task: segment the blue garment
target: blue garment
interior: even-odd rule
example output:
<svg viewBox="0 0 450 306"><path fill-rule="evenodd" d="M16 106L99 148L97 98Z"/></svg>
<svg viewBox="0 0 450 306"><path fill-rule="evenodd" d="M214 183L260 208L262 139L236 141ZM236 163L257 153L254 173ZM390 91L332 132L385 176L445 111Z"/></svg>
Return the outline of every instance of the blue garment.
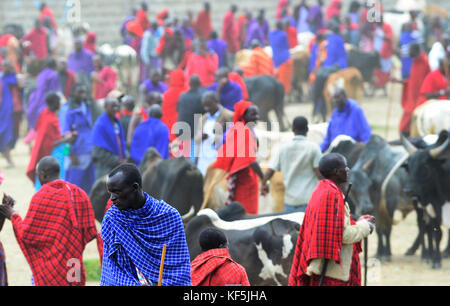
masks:
<svg viewBox="0 0 450 306"><path fill-rule="evenodd" d="M212 50L217 54L218 58L218 64L219 68L226 66L227 45L228 44L224 41L220 39L213 39L208 41L207 45L208 49Z"/></svg>
<svg viewBox="0 0 450 306"><path fill-rule="evenodd" d="M221 105L228 109L229 110L234 111L234 105L238 102L242 100L243 100L243 96L242 89L238 83L231 81L228 82L228 83L224 85L221 89L220 94ZM212 91L217 92L218 83L216 82L208 88L208 89Z"/></svg>
<svg viewBox="0 0 450 306"><path fill-rule="evenodd" d="M409 52L410 45L414 42L415 42L415 39L411 33L407 31L403 31L401 34L399 42L400 47L401 59L402 69L401 67L402 79L406 79L409 77L411 68L412 67L413 59L410 57Z"/></svg>
<svg viewBox="0 0 450 306"><path fill-rule="evenodd" d="M249 49L251 48L251 43L254 39L255 40L259 41L260 45L263 47L267 45L266 40L264 24L259 24L257 20L253 19L248 27L246 38L244 45L244 48Z"/></svg>
<svg viewBox="0 0 450 306"><path fill-rule="evenodd" d="M71 145L70 150L70 155L74 155L78 157L80 164L78 165L72 165L69 158L66 167L66 181L75 184L89 194L91 188L95 181L95 168L91 156L93 146L92 143L92 116L89 107L83 102L80 107L71 106L67 108L62 131L62 135L72 131L77 131L78 135L74 144Z"/></svg>
<svg viewBox="0 0 450 306"><path fill-rule="evenodd" d="M166 124L165 124L159 119L150 117L145 121L140 123L135 130L133 134L130 150L130 156L138 166L145 155L146 151L151 147L154 147L164 160L169 158L169 130Z"/></svg>
<svg viewBox="0 0 450 306"><path fill-rule="evenodd" d="M347 53L345 49L345 40L338 34L333 33L327 36L327 56L325 60L322 65L322 67L330 67L336 64L340 65L339 66L341 70L347 68Z"/></svg>
<svg viewBox="0 0 450 306"><path fill-rule="evenodd" d="M356 101L348 98L346 105L342 112L337 108L334 110L330 119L327 131L323 141L321 144L321 148L322 152L326 151L335 138L340 135L346 135L352 137L356 141L365 143L370 140L371 133L371 129L369 125L362 109Z"/></svg>
<svg viewBox="0 0 450 306"><path fill-rule="evenodd" d="M76 74L83 73L88 77L90 78L91 73L94 72L95 68L93 62L93 60L94 54L90 51L83 48L80 52L75 51L70 54L67 63L69 71L70 70Z"/></svg>
<svg viewBox="0 0 450 306"><path fill-rule="evenodd" d="M147 94L154 91L164 94L168 89L168 88L164 82L159 82L159 83L155 85L150 79L147 79L141 84L145 85L146 91Z"/></svg>
<svg viewBox="0 0 450 306"><path fill-rule="evenodd" d="M54 147L52 151L51 156L57 159L60 166L60 178L61 180L65 180L65 167L64 167L67 156L68 151L67 147L71 145L68 144L62 143L64 144L58 144L60 145ZM35 192L39 191L42 186L41 185L37 175L36 174L35 185Z"/></svg>
<svg viewBox="0 0 450 306"><path fill-rule="evenodd" d="M111 121L106 113L104 113L98 117L94 125L92 132L92 142L95 146L100 147L120 157L121 155L123 159L126 155L126 144L124 131L121 123L116 117L114 120L117 125L119 130L118 130L121 143L119 147L116 134L115 127ZM119 148L121 148L121 152L120 153Z"/></svg>
<svg viewBox="0 0 450 306"><path fill-rule="evenodd" d="M17 84L17 79L15 74L3 74L1 77L1 83L2 89L1 93L0 110L0 152L3 152L7 147L11 145L14 140L13 127L14 127L13 114L13 98L11 90L9 86Z"/></svg>
<svg viewBox="0 0 450 306"><path fill-rule="evenodd" d="M125 210L121 211L114 205L107 211L102 222L101 233L104 248L101 278L100 285L105 286L136 286L140 285L136 271L136 267L148 281L154 284L158 281L163 244L167 244L162 281L162 286L191 286L190 261L189 251L187 246L183 223L180 215L176 209L161 200L157 200L145 193L146 202L142 208Z"/></svg>
<svg viewBox="0 0 450 306"><path fill-rule="evenodd" d="M276 69L283 64L291 58L290 53L290 47L287 34L282 30L274 30L269 33L269 41L272 48L273 54L273 62Z"/></svg>
<svg viewBox="0 0 450 306"><path fill-rule="evenodd" d="M310 56L309 63L309 73L313 72L314 68L315 70L316 61L318 50L318 45L317 43L313 45Z"/></svg>

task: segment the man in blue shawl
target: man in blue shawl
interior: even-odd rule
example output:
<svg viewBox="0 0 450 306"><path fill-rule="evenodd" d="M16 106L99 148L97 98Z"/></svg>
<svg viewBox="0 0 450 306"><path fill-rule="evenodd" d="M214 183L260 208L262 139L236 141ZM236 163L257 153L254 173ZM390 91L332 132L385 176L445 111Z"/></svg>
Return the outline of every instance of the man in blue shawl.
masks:
<svg viewBox="0 0 450 306"><path fill-rule="evenodd" d="M322 64L322 67L330 67L336 65L338 65L341 70L347 68L347 53L345 49L345 40L339 34L339 24L333 20L330 20L328 26L328 28L333 32L326 37L327 43L327 56L325 60Z"/></svg>
<svg viewBox="0 0 450 306"><path fill-rule="evenodd" d="M92 142L93 144L92 157L96 170L96 179L98 179L109 173L114 168L120 164L126 157L126 147L125 134L121 122L116 117L116 115L119 111L119 103L118 99L110 97L106 97L104 105L105 112L99 116L94 125L92 133Z"/></svg>
<svg viewBox="0 0 450 306"><path fill-rule="evenodd" d="M239 101L243 100L243 94L242 89L238 83L229 80L228 73L229 75L230 71L227 67L223 67L217 70L215 77L216 77L216 82L208 88L208 90L217 92L220 98L221 105L229 110L234 111L234 105Z"/></svg>
<svg viewBox="0 0 450 306"><path fill-rule="evenodd" d="M259 41L260 45L264 48L267 44L267 41L265 33L264 20L263 16L259 14L258 18L251 21L247 31L246 40L244 44L244 48L248 49L251 48L251 43L254 39L255 40Z"/></svg>
<svg viewBox="0 0 450 306"><path fill-rule="evenodd" d="M45 101L46 95L50 92L57 92L61 91L61 86L57 69L57 62L53 59L49 59L47 63L46 67L38 76L35 90L30 94L30 95L26 112L28 123L33 130L39 117L42 112L46 107L46 103Z"/></svg>
<svg viewBox="0 0 450 306"><path fill-rule="evenodd" d="M105 286L127 286L154 285L158 283L163 246L166 245L166 251L163 265L162 286L191 286L190 259L182 219L177 210L162 200L156 200L142 190L142 179L138 169L135 165L126 163L115 168L108 176L107 187L112 205L105 214L101 229L101 235L103 242L103 261L100 285Z"/></svg>
<svg viewBox="0 0 450 306"><path fill-rule="evenodd" d="M13 96L12 87L18 83L14 69L10 61L6 59L1 64L2 68L2 72L0 76L0 124L0 151L4 156L8 163L8 168L14 165L11 158L10 153L11 148L14 141L13 101Z"/></svg>
<svg viewBox="0 0 450 306"><path fill-rule="evenodd" d="M347 98L345 90L341 88L342 89L337 89L332 98L332 102L336 107L331 116L326 134L320 146L322 151L325 152L336 137L340 135L346 135L351 137L356 141L365 143L369 141L371 136L371 129L362 109L355 100Z"/></svg>
<svg viewBox="0 0 450 306"><path fill-rule="evenodd" d="M149 107L149 117L146 121L139 123L133 134L130 149L130 156L138 166L139 165L148 149L153 146L164 160L169 158L169 130L166 124L161 121L162 114L161 105L155 104Z"/></svg>
<svg viewBox="0 0 450 306"><path fill-rule="evenodd" d="M210 39L207 43L207 45L208 49L212 49L217 54L218 58L218 66L219 68L228 66L227 65L227 44L224 40L220 39L217 32L215 31L211 31L210 35Z"/></svg>
<svg viewBox="0 0 450 306"><path fill-rule="evenodd" d="M95 180L95 167L92 161L92 115L90 107L86 104L87 88L84 84L78 83L74 85L72 96L60 111L65 116L61 123L62 127L62 135L66 134L70 132L76 132L77 136L76 140L70 147L69 157L66 166L66 180L70 183L77 185L89 194L91 188Z"/></svg>
<svg viewBox="0 0 450 306"><path fill-rule="evenodd" d="M82 75L90 80L91 73L95 71L94 63L93 62L93 58L94 54L88 50L83 47L83 41L80 37L75 40L75 50L69 55L67 63L68 65L68 69L75 73L78 79Z"/></svg>

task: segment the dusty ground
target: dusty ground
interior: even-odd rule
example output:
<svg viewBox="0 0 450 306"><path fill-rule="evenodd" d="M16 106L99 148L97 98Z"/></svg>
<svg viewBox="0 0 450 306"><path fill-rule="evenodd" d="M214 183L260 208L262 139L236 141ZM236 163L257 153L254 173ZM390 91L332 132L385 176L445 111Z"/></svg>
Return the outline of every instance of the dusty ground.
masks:
<svg viewBox="0 0 450 306"><path fill-rule="evenodd" d="M428 265L420 261L419 252L414 256L407 257L403 255L413 242L417 234L416 215L412 213L392 229L392 261L388 263L381 263L373 259L376 250L377 238L375 234L369 237L369 258L370 268L368 274L368 286L378 285L395 286L401 285L412 286L431 286L450 285L450 259L442 260L442 270L431 270ZM30 181L25 176L26 167L29 159L29 148L20 140L13 154L16 167L12 169L5 169L6 163L4 159L0 159L0 168L6 178L0 189L16 199L16 209L23 218L26 214L28 205L33 193L33 187ZM397 128L401 114L401 110L399 102L400 87L395 85L391 91L392 97L390 119L387 120L389 98L378 97L360 102L375 133L390 140L397 138ZM6 254L9 284L13 286L21 285L25 286L30 285L31 274L30 269L15 239L10 221L6 221L3 230L0 234L0 240L4 246ZM303 115L310 118L312 105L306 104L287 105L286 112L290 120L297 115ZM87 247L84 253L85 259L97 259L98 255L95 242L91 242ZM446 245L448 238L446 229L441 243L441 249ZM388 135L385 128L389 120ZM99 285L95 282L88 285Z"/></svg>

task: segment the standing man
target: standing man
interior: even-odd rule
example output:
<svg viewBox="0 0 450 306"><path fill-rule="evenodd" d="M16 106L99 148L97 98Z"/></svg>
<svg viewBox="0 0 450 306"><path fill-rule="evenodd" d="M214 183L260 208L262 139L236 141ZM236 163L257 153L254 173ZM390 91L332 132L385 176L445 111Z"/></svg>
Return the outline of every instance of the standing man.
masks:
<svg viewBox="0 0 450 306"><path fill-rule="evenodd" d="M116 88L117 74L111 67L104 65L102 57L99 55L95 55L93 58L93 62L95 67L95 71L92 74L91 78L93 83L92 90L93 88L93 96L95 100L100 100L106 98L109 93Z"/></svg>
<svg viewBox="0 0 450 306"><path fill-rule="evenodd" d="M180 215L176 209L161 200L156 200L142 190L142 178L136 166L132 164L122 164L109 173L107 181L107 188L113 205L106 213L102 223L101 234L104 248L101 278L100 284L104 286L127 286L152 285L158 282L163 245L166 245L166 249L162 279L162 286L191 286L190 263L189 251L187 246L183 223Z"/></svg>
<svg viewBox="0 0 450 306"><path fill-rule="evenodd" d="M235 54L239 51L240 47L239 42L239 31L237 23L235 17L235 13L237 12L238 8L236 4L232 4L229 11L225 15L223 20L222 31L222 38L227 44L227 48L228 58L227 62L230 69L233 69L235 61Z"/></svg>
<svg viewBox="0 0 450 306"><path fill-rule="evenodd" d="M69 161L66 171L66 181L81 187L88 195L95 180L95 167L92 161L92 151L93 147L92 140L92 113L90 107L86 104L87 92L87 87L83 84L77 83L74 87L73 94L69 101L65 110L60 110L64 117L61 123L62 127L62 133L77 132L78 135L75 142L70 146Z"/></svg>
<svg viewBox="0 0 450 306"><path fill-rule="evenodd" d="M116 117L116 115L119 111L119 101L115 98L108 97L105 100L104 108L105 112L99 116L94 125L92 132L92 141L93 145L92 154L92 160L95 166L96 172L96 180L102 177L126 159L126 147L125 134L121 123Z"/></svg>
<svg viewBox="0 0 450 306"><path fill-rule="evenodd" d="M60 58L57 65L58 67L58 72L60 83L61 89L63 93L65 98L68 99L71 93L73 85L76 83L76 78L75 74L71 71L67 69L67 60L64 58Z"/></svg>
<svg viewBox="0 0 450 306"><path fill-rule="evenodd" d="M197 20L196 18L194 29L196 34L198 38L205 40L209 39L210 33L213 29L211 21L210 11L211 11L210 3L205 1L204 5L204 9L197 15Z"/></svg>
<svg viewBox="0 0 450 306"><path fill-rule="evenodd" d="M208 228L199 234L199 243L203 252L194 259L191 264L192 284L194 286L222 286L233 285L250 286L247 274L245 268L233 260L229 254L227 238L223 232L215 228Z"/></svg>
<svg viewBox="0 0 450 306"><path fill-rule="evenodd" d="M136 12L136 19L143 31L146 31L150 26L150 25L147 14L148 10L148 6L146 2L142 2L141 4L141 8Z"/></svg>
<svg viewBox="0 0 450 306"><path fill-rule="evenodd" d="M0 205L0 215L10 219L12 223L16 239L32 271L32 282L37 286L84 286L86 281L86 274L83 262L83 252L87 243L97 237L97 233L93 210L88 195L80 188L59 178L60 168L58 161L54 157L46 156L38 163L37 174L42 187L32 198L25 219L15 212L9 203L14 203L14 199L7 196L6 204Z"/></svg>
<svg viewBox="0 0 450 306"><path fill-rule="evenodd" d="M348 181L348 167L345 159L341 154L332 153L322 157L319 163L319 170L324 179L320 181L313 193L306 209L304 218L300 229L289 279L289 286L361 286L361 270L359 256L361 249L360 242L372 232L375 226L375 218L371 216L362 216L356 223L352 218L349 207L344 198L340 186Z"/></svg>
<svg viewBox="0 0 450 306"><path fill-rule="evenodd" d="M355 141L364 143L368 142L371 136L371 129L362 109L358 102L352 99L348 98L344 89L337 89L332 98L332 102L336 107L331 116L325 137L320 146L322 152L325 152L336 137L340 135L346 135L352 137Z"/></svg>
<svg viewBox="0 0 450 306"><path fill-rule="evenodd" d="M89 89L91 86L90 77L92 73L95 69L93 62L93 53L88 50L84 49L83 44L83 38L76 38L75 43L75 50L69 55L68 60L68 69L75 73L77 77L78 82L83 82Z"/></svg>
<svg viewBox="0 0 450 306"><path fill-rule="evenodd" d="M318 145L306 139L308 128L308 122L305 117L299 116L294 119L293 124L293 131L295 136L292 142L284 145L280 149L270 162L269 168L266 172L262 184L262 188L263 194L267 193L267 183L276 171L281 171L286 188L285 195L285 212L294 212L300 205L307 204L321 177L318 167L322 154Z"/></svg>
<svg viewBox="0 0 450 306"><path fill-rule="evenodd" d="M223 140L226 129L226 123L233 121L233 112L223 107L220 103L219 95L213 91L209 91L204 94L202 98L202 104L206 113L202 116L201 129L196 131L195 140L195 147L199 149L196 153L196 157L198 157L197 164L198 168L204 176L209 165L210 165L216 160L219 147L223 144Z"/></svg>
<svg viewBox="0 0 450 306"><path fill-rule="evenodd" d="M147 79L149 70L150 71L151 68L155 68L159 69L163 66L160 58L156 52L157 47L163 34L163 28L158 26L158 22L153 21L150 27L145 31L142 39L140 52L140 56L143 66L143 79Z"/></svg>
<svg viewBox="0 0 450 306"><path fill-rule="evenodd" d="M229 80L229 76L230 70L226 67L224 67L219 69L216 73L216 83L215 83L207 89L212 91L216 91L220 98L220 102L227 110L234 111L234 105L239 101L243 100L243 92L241 86L237 83Z"/></svg>
<svg viewBox="0 0 450 306"><path fill-rule="evenodd" d="M41 24L40 20L36 20L34 28L21 39L24 48L29 52L29 56L33 57L39 60L44 60L48 57L49 51L48 53L47 40L48 36L47 31Z"/></svg>
<svg viewBox="0 0 450 306"><path fill-rule="evenodd" d="M273 61L275 69L275 74L277 79L283 84L284 88L286 94L290 93L291 89L293 68L293 63L292 59L290 55L290 48L287 34L284 31L283 21L279 20L276 24L276 29L269 33L269 39L273 52Z"/></svg>
<svg viewBox="0 0 450 306"><path fill-rule="evenodd" d="M209 36L210 40L207 43L208 50L209 49L214 50L218 57L218 66L219 68L227 66L227 43L221 39L220 40L216 31L211 31L210 38Z"/></svg>
<svg viewBox="0 0 450 306"><path fill-rule="evenodd" d="M212 50L207 48L207 42L204 40L199 40L195 45L195 52L190 55L188 59L185 71L186 71L187 77L191 77L193 74L198 75L202 83L202 86L205 87L211 86L215 80L215 74L218 69L218 55Z"/></svg>

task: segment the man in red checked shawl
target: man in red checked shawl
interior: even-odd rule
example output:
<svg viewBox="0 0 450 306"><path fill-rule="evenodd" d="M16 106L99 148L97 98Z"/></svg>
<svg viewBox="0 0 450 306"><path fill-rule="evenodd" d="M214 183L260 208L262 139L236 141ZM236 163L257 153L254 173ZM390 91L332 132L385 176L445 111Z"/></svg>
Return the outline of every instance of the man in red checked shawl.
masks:
<svg viewBox="0 0 450 306"><path fill-rule="evenodd" d="M93 210L88 196L83 190L76 186L59 179L60 169L58 161L54 157L47 156L40 161L37 167L37 172L42 188L32 197L25 220L9 205L15 201L7 195L7 203L0 205L0 215L11 220L17 241L31 269L33 277L33 283L37 286L76 286L85 285L86 277L82 254L87 243L97 237L97 233Z"/></svg>
<svg viewBox="0 0 450 306"><path fill-rule="evenodd" d="M259 117L259 112L258 107L251 102L243 100L234 105L234 111L233 124L226 134L225 143L218 149L218 157L212 167L221 169L228 172L228 188L229 196L226 203L230 203L234 201L241 203L248 214L258 214L258 177L262 180L264 176L256 158L257 140L253 132L250 127L255 125Z"/></svg>
<svg viewBox="0 0 450 306"><path fill-rule="evenodd" d="M247 274L245 268L232 259L227 248L227 238L223 232L215 228L208 228L199 235L199 244L203 251L203 253L197 256L191 263L191 281L193 286L218 286L235 285L250 286Z"/></svg>
<svg viewBox="0 0 450 306"><path fill-rule="evenodd" d="M327 261L327 268L324 275L322 286L361 286L361 270L359 256L361 249L360 241L374 230L375 218L371 216L362 216L357 222L353 221L348 206L344 200L340 185L346 183L349 169L345 159L341 154L331 153L322 157L319 163L319 170L324 178L317 186L307 206L302 224L300 229L289 279L289 286L316 286L320 284L321 276L324 272L323 267Z"/></svg>

